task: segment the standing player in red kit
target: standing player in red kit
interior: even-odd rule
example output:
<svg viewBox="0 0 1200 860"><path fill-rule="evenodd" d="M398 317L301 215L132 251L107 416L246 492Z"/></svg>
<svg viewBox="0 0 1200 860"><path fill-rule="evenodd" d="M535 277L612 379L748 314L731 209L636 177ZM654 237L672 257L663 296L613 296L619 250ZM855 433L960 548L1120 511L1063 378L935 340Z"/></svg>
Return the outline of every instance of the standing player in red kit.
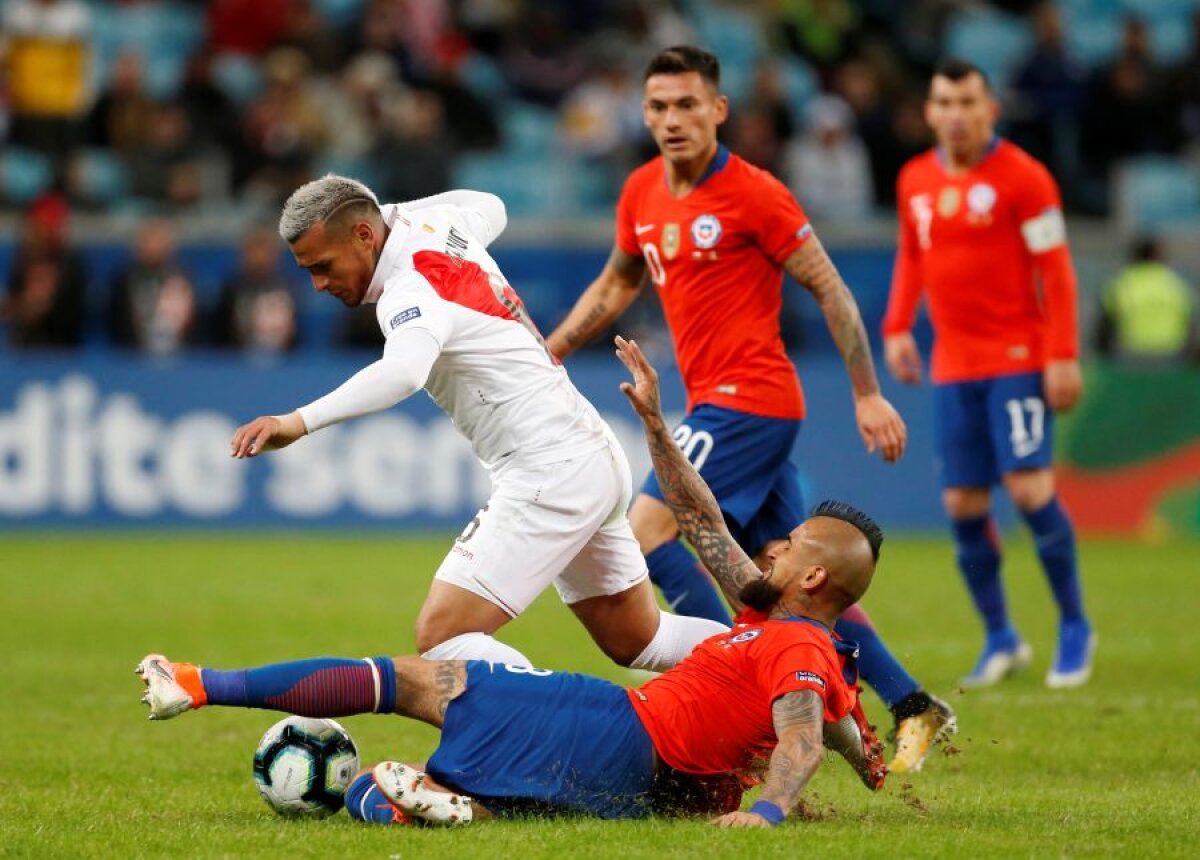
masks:
<svg viewBox="0 0 1200 860"><path fill-rule="evenodd" d="M720 146L716 132L728 115L728 101L719 91L719 64L716 57L695 47L669 47L651 59L645 74L644 120L662 154L629 176L617 205L616 242L608 262L546 344L560 359L605 330L637 297L647 270L661 299L688 396L688 414L673 436L711 488L739 544L751 557L760 556L768 542L786 535L805 512L798 475L789 458L806 411L800 382L780 338L783 270L811 292L820 305L851 380L858 428L868 449L893 462L903 453L907 430L898 413L880 393L865 329L855 302L796 201L779 181ZM897 722L896 772L918 768L937 738L955 727L951 710L923 690L890 653L861 609L854 605L838 620L838 633L862 644L859 666L863 676L890 708ZM729 623L729 614L702 568L680 540L678 526L652 473L631 508L630 520L654 581L677 611Z"/></svg>
<svg viewBox="0 0 1200 860"><path fill-rule="evenodd" d="M975 687L993 684L1029 663L1032 652L1010 623L1000 576L1000 554L990 511L990 487L1001 481L1033 533L1039 558L1060 611L1058 651L1045 682L1052 687L1079 686L1089 679L1096 640L1083 610L1074 531L1057 498L1052 468L1054 412L1071 409L1083 391L1078 356L1076 285L1057 186L1045 167L1014 145L994 136L998 109L985 76L976 66L948 59L934 71L925 115L937 138L938 148L912 159L898 179L899 251L884 329L886 362L897 380L912 384L921 380L921 361L911 330L922 291L926 294L934 333L931 374L934 385L935 431L944 506L952 522L959 567L987 630L984 651L964 683Z"/></svg>

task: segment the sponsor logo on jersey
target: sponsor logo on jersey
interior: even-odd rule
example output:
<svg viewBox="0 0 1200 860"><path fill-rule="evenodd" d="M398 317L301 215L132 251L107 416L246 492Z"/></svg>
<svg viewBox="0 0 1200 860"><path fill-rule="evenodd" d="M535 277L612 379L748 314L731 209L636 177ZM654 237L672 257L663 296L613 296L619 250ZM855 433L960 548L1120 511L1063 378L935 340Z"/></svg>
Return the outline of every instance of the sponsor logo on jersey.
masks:
<svg viewBox="0 0 1200 860"><path fill-rule="evenodd" d="M942 189L938 196L937 207L938 214L944 218L951 218L958 212L961 204L961 192L957 187L949 186Z"/></svg>
<svg viewBox="0 0 1200 860"><path fill-rule="evenodd" d="M758 637L763 633L763 629L759 628L755 628L738 634L730 638L729 643L741 643L750 641Z"/></svg>
<svg viewBox="0 0 1200 860"><path fill-rule="evenodd" d="M635 224L634 231L636 235L641 235L651 230L655 227L655 224L646 224L648 225Z"/></svg>
<svg viewBox="0 0 1200 860"><path fill-rule="evenodd" d="M449 229L447 236L445 248L445 253L460 265L464 262L467 254L468 246L468 242L466 238L459 233L453 225Z"/></svg>
<svg viewBox="0 0 1200 860"><path fill-rule="evenodd" d="M399 312L392 317L389 321L389 330L394 330L404 323L421 317L421 311L419 307L415 306Z"/></svg>
<svg viewBox="0 0 1200 860"><path fill-rule="evenodd" d="M813 231L811 224L806 224L796 231L796 239L801 240L807 239L808 237L812 235Z"/></svg>
<svg viewBox="0 0 1200 860"><path fill-rule="evenodd" d="M431 225L426 223L422 225L422 230L426 232L431 234L435 232L435 228Z"/></svg>
<svg viewBox="0 0 1200 860"><path fill-rule="evenodd" d="M662 239L663 253L668 260L673 260L677 255L680 248L681 240L681 232L679 223L668 223L663 227Z"/></svg>
<svg viewBox="0 0 1200 860"><path fill-rule="evenodd" d="M796 671L796 679L800 681L804 681L813 683L817 685L822 689L826 689L826 683L822 677L814 673L806 671Z"/></svg>
<svg viewBox="0 0 1200 860"><path fill-rule="evenodd" d="M693 243L698 249L712 249L718 242L722 234L722 229L720 221L716 216L709 214L699 215L692 223L690 230Z"/></svg>

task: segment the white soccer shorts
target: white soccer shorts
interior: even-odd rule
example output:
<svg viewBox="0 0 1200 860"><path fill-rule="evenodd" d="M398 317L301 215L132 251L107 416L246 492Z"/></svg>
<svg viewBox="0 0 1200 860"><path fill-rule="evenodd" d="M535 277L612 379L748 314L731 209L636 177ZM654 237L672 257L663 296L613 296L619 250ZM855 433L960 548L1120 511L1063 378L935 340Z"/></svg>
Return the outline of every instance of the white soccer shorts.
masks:
<svg viewBox="0 0 1200 860"><path fill-rule="evenodd" d="M492 497L461 534L435 574L436 578L477 594L516 618L552 583L568 605L593 597L623 592L647 577L647 567L626 515L632 496L632 480L628 461L614 438L606 447L559 463L525 468L508 467L494 482Z"/></svg>

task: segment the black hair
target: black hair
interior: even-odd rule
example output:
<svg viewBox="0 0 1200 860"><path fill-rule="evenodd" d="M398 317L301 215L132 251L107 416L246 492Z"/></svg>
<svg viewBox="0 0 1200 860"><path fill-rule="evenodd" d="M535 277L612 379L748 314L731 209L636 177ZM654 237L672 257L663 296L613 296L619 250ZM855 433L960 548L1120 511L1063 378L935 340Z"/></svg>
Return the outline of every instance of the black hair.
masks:
<svg viewBox="0 0 1200 860"><path fill-rule="evenodd" d="M935 66L932 77L944 77L955 82L959 82L973 75L978 75L982 80L985 88L989 93L991 89L991 83L986 73L980 67L975 64L957 57L949 57L941 60Z"/></svg>
<svg viewBox="0 0 1200 860"><path fill-rule="evenodd" d="M857 528L868 541L872 551L873 558L877 563L884 536L882 530L875 521L862 511L847 503L833 500L825 500L814 507L810 513L810 517L826 517L841 520Z"/></svg>
<svg viewBox="0 0 1200 860"><path fill-rule="evenodd" d="M658 74L680 74L690 72L696 72L714 87L720 87L720 63L715 55L699 47L683 45L665 48L650 59L644 74L644 80Z"/></svg>
<svg viewBox="0 0 1200 860"><path fill-rule="evenodd" d="M1143 262L1156 261L1162 259L1162 249L1158 239L1152 236L1141 236L1134 243L1131 250L1131 256L1135 262Z"/></svg>

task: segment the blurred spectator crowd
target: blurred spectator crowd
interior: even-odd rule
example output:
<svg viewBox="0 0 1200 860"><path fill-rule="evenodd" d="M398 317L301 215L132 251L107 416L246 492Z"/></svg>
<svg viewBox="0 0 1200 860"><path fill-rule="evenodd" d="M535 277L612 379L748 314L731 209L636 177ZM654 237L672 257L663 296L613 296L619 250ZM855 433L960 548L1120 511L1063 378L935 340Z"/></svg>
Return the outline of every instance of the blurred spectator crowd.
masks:
<svg viewBox="0 0 1200 860"><path fill-rule="evenodd" d="M130 265L110 290L111 341L164 353L196 341L280 352L296 343L295 298L277 270L280 247L269 228L248 230L239 273L223 286L217 306L200 314L185 271L174 261L172 227L161 216L217 215L242 224L270 224L285 196L301 182L329 171L356 175L385 199L412 199L458 186L500 193L514 217L553 218L610 213L626 172L653 152L641 119L641 71L650 55L665 45L694 42L717 52L733 110L722 137L733 150L783 178L818 222L858 221L891 210L896 174L904 161L931 145L921 109L929 68L946 53L964 56L986 69L1003 106L1002 132L1051 165L1072 213L1111 217L1130 232L1200 219L1200 0L910 0L286 0L2 0L0 26L0 209L26 212L4 307L12 343L77 343L84 273L63 239L68 210L131 216L140 221Z"/></svg>
<svg viewBox="0 0 1200 860"><path fill-rule="evenodd" d="M964 0L756 0L214 0L208 3L179 0L7 0L3 4L0 92L0 201L11 209L56 186L80 207L173 213L202 207L272 208L301 181L330 170L357 174L394 200L418 197L458 184L501 191L516 215L558 215L608 211L625 171L648 153L640 112L640 71L655 49L681 41L706 45L720 56L734 111L724 137L742 155L779 173L817 215L856 219L890 203L897 166L929 143L920 112L928 67L946 52L965 56L987 69L1005 105L1005 132L1053 166L1074 211L1103 215L1116 205L1109 190L1118 166L1131 157L1193 158L1200 129L1200 0L1057 0L1047 3Z"/></svg>

